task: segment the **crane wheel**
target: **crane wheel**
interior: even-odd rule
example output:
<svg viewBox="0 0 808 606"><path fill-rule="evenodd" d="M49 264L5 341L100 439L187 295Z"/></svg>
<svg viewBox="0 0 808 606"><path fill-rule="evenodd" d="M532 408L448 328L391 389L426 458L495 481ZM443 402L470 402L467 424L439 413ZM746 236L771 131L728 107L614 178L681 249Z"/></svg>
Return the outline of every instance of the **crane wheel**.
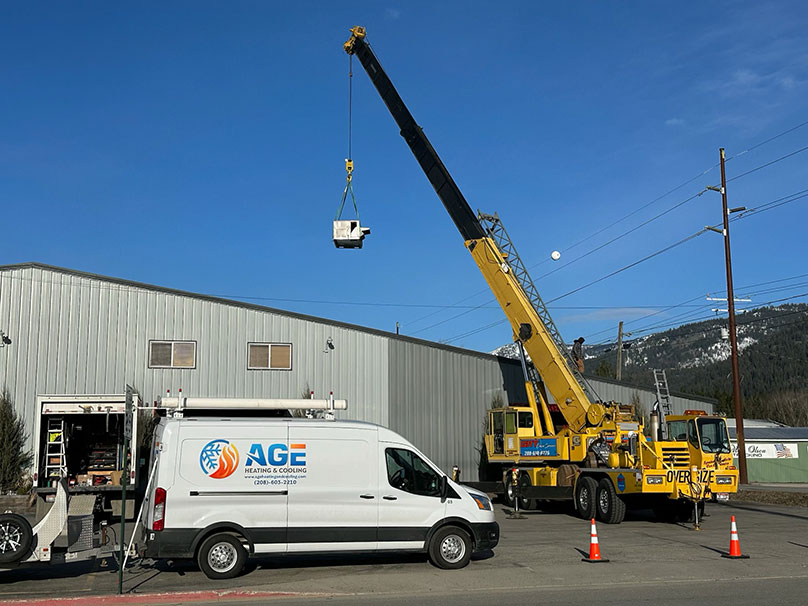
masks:
<svg viewBox="0 0 808 606"><path fill-rule="evenodd" d="M598 485L595 479L589 476L582 475L578 477L575 487L574 495L576 512L582 519L591 519L595 517L596 503L596 498Z"/></svg>
<svg viewBox="0 0 808 606"><path fill-rule="evenodd" d="M597 497L596 508L597 518L604 523L613 524L619 524L624 520L626 512L626 505L622 498L617 495L611 479L607 478L600 479L597 489Z"/></svg>

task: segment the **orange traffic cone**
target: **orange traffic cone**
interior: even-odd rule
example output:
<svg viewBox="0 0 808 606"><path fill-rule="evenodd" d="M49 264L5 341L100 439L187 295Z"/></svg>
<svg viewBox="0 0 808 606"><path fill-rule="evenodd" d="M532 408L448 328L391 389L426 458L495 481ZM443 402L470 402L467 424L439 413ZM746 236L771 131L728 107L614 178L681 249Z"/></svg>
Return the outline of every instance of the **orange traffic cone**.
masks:
<svg viewBox="0 0 808 606"><path fill-rule="evenodd" d="M604 563L610 561L601 557L596 527L594 518L591 522L590 550L588 558L582 558L582 561L592 563Z"/></svg>
<svg viewBox="0 0 808 606"><path fill-rule="evenodd" d="M749 555L742 555L741 553L735 517L733 514L731 517L731 528L730 549L729 554L722 554L722 557L736 559L748 559Z"/></svg>

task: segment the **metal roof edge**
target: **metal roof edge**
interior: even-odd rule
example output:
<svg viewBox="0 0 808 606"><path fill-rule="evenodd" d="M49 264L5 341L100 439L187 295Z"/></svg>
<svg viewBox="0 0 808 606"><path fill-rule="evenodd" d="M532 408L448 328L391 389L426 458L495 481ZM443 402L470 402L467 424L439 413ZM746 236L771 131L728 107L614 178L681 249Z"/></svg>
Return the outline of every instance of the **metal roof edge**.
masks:
<svg viewBox="0 0 808 606"><path fill-rule="evenodd" d="M120 278L113 277L36 262L28 262L14 264L0 265L0 272L23 269L38 269L118 284L124 286L191 298L255 311L272 313L297 319L353 330L400 341L491 360L502 358L493 354L466 349L381 330L299 313L241 301L186 291Z"/></svg>
<svg viewBox="0 0 808 606"><path fill-rule="evenodd" d="M653 385L647 387L610 378L593 375L584 375L587 381L599 381L624 387L638 389L655 393L655 389ZM669 394L676 397L703 402L714 406L718 406L718 400L713 398L679 391L669 390Z"/></svg>

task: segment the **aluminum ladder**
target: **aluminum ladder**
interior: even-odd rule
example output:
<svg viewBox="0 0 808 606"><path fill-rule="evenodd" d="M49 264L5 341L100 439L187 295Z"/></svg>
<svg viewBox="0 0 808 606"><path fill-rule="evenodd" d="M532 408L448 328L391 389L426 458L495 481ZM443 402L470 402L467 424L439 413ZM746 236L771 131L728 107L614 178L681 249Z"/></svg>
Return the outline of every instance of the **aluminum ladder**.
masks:
<svg viewBox="0 0 808 606"><path fill-rule="evenodd" d="M567 362L568 368L591 401L598 401L597 395L580 372L551 317L547 308L540 296L524 264L518 254L497 213L490 215L478 211L478 218L487 234L494 242L504 257L506 262L549 333L555 345ZM528 378L534 383L534 387L538 393L539 388L535 379L539 373L531 373Z"/></svg>
<svg viewBox="0 0 808 606"><path fill-rule="evenodd" d="M64 431L65 425L63 417L49 417L48 420L45 450L45 472L46 480L49 486L55 485L59 479L67 477L66 455L65 448L65 435Z"/></svg>
<svg viewBox="0 0 808 606"><path fill-rule="evenodd" d="M667 381L666 374L664 369L653 369L657 398L657 402L661 407L664 414L665 415L671 414L670 401L670 394Z"/></svg>

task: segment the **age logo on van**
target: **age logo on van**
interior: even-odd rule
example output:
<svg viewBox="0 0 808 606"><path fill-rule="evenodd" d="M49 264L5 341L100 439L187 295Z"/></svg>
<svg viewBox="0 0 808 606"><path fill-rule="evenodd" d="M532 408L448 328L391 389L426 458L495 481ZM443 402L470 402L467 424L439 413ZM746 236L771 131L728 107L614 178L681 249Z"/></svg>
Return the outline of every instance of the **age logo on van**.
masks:
<svg viewBox="0 0 808 606"><path fill-rule="evenodd" d="M211 441L202 448L200 455L200 465L204 473L211 478L221 479L229 476L236 470L239 460L239 454L234 444L231 444L228 440L220 439Z"/></svg>

